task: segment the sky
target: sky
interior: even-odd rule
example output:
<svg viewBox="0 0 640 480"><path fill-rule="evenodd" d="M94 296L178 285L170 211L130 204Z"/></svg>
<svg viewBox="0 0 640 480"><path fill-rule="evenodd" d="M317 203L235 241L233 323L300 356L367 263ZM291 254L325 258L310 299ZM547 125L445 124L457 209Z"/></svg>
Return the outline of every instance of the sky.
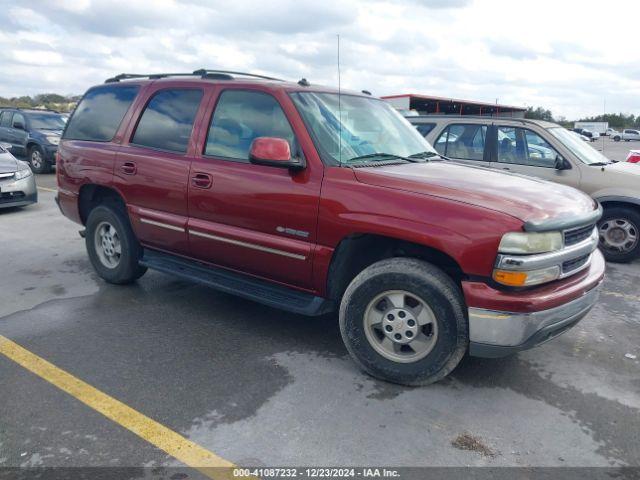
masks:
<svg viewBox="0 0 640 480"><path fill-rule="evenodd" d="M78 94L118 73L187 72L201 67L261 73L296 81L303 77L316 84L337 86L337 40L340 35L341 87L372 92L376 96L406 93L418 93L522 106L544 106L557 116L572 119L609 112L640 113L640 3L636 0L538 0L534 2L514 0L225 0L31 0L27 2L0 0L0 96L7 97L45 93Z"/></svg>

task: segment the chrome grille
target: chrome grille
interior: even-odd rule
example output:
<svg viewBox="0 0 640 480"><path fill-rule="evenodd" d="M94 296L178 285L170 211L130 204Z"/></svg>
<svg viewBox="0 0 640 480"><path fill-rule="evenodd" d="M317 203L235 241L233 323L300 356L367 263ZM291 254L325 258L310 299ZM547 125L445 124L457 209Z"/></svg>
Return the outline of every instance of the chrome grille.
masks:
<svg viewBox="0 0 640 480"><path fill-rule="evenodd" d="M592 233L595 226L596 225L592 224L587 226L574 229L568 230L564 232L564 241L565 247L568 246L574 245L590 237Z"/></svg>
<svg viewBox="0 0 640 480"><path fill-rule="evenodd" d="M563 274L569 274L574 271L578 270L582 267L589 261L591 254L589 254L563 262L562 265L562 270Z"/></svg>

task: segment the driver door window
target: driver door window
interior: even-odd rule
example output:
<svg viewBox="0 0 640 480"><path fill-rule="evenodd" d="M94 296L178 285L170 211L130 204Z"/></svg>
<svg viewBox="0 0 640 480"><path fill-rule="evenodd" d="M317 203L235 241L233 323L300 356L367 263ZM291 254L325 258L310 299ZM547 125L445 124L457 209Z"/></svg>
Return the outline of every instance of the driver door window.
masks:
<svg viewBox="0 0 640 480"><path fill-rule="evenodd" d="M531 130L514 127L498 127L498 162L505 164L522 165L554 169L557 153L541 136Z"/></svg>

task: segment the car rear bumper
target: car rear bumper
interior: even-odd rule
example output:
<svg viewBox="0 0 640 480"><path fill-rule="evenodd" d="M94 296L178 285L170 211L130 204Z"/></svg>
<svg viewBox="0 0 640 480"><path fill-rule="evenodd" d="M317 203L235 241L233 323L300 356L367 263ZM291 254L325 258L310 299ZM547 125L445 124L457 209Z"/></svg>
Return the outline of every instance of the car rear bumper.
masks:
<svg viewBox="0 0 640 480"><path fill-rule="evenodd" d="M600 251L595 251L588 271L577 275L573 283L565 283L565 296L561 302L557 296L552 304L544 303L550 299L544 297L559 292L550 290L538 290L540 305L553 305L548 308L534 309L528 308L524 311L513 311L507 308L485 308L474 306L469 307L470 354L474 356L487 357L501 357L520 351L532 348L552 339L574 326L588 313L598 300L600 288L604 277L605 263ZM530 292L513 292L514 297L531 296ZM500 299L507 301L508 294L501 293ZM510 301L509 305L515 305Z"/></svg>

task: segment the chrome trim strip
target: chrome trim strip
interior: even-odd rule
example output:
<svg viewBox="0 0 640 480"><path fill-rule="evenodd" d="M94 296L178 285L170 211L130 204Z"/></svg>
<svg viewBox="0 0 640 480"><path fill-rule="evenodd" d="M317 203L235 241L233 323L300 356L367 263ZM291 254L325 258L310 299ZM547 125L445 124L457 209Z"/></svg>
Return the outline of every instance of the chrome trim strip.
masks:
<svg viewBox="0 0 640 480"><path fill-rule="evenodd" d="M142 217L140 217L140 222L143 223L148 224L167 229L180 232L185 232L185 229L181 227L160 222Z"/></svg>
<svg viewBox="0 0 640 480"><path fill-rule="evenodd" d="M307 258L303 255L297 254L255 244L209 234L199 231L189 229L189 233L196 236L244 247L273 254L279 255L299 260L304 260Z"/></svg>
<svg viewBox="0 0 640 480"><path fill-rule="evenodd" d="M572 260L582 256L588 255L597 249L599 240L597 230L594 228L592 235L581 242L561 250L541 254L523 255L515 255L499 254L496 261L496 268L512 271L528 271L540 269L557 265L561 266L566 261ZM575 270L567 273L568 276L580 270ZM591 262L587 262L587 266Z"/></svg>

